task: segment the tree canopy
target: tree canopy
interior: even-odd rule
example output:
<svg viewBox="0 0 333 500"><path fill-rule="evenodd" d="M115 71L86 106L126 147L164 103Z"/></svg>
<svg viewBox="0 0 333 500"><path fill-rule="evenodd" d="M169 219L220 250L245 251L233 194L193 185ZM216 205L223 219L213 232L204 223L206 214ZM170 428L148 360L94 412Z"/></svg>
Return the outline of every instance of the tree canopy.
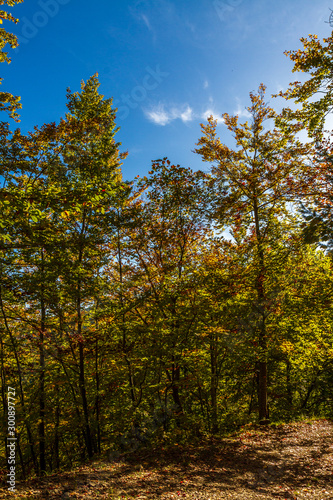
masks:
<svg viewBox="0 0 333 500"><path fill-rule="evenodd" d="M0 355L2 456L9 460L7 424L12 411L7 387L16 393L16 427L11 430L16 439L18 466L21 477L68 468L98 455L131 451L150 444L179 443L225 433L246 423L288 421L307 416L332 417L333 344L332 301L332 140L323 137L324 118L331 110L331 37L320 43L315 36L303 40L304 50L288 53L299 70L311 72L308 82L292 84L284 96L303 105L299 110L277 112L265 102L265 85L249 95L248 120L241 124L238 116L223 115L226 128L233 136L232 148L218 134L217 123L211 116L203 126L196 150L210 169L196 170L171 163L166 155L154 160L146 177L123 181L121 166L127 155L117 140L117 110L110 99L100 94L98 75L90 77L77 92L67 91L67 113L61 120L40 126L26 134L2 121L0 128L1 179L0 196ZM2 110L17 118L18 98L1 93ZM10 62L3 47L17 45L16 37L0 29L2 61ZM297 134L303 127L315 141L302 142ZM0 11L0 19L17 22L7 11ZM317 101L311 99L322 88L326 94ZM1 2L11 8L19 1Z"/></svg>

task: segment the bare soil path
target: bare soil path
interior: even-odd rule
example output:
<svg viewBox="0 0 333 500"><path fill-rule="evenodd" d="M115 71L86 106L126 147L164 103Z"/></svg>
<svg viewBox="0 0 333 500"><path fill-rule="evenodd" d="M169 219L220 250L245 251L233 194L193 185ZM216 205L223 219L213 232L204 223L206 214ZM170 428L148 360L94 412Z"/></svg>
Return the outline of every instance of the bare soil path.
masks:
<svg viewBox="0 0 333 500"><path fill-rule="evenodd" d="M249 427L237 436L226 439L215 439L197 446L175 446L167 449L145 450L123 457L111 463L99 462L64 473L51 475L41 480L36 479L17 485L17 494L10 493L4 488L0 488L0 499L27 499L33 498L46 500L95 499L131 500L135 499L166 500L172 499L215 500L233 499L246 500L280 500L284 499L333 500L333 423L326 420L289 424L274 428Z"/></svg>

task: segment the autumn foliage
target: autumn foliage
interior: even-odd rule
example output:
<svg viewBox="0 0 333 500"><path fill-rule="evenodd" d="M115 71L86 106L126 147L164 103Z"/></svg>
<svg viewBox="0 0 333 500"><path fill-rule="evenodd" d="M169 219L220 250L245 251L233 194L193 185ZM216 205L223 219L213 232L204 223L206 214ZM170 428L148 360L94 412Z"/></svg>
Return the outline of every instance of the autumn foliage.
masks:
<svg viewBox="0 0 333 500"><path fill-rule="evenodd" d="M202 128L196 151L210 167L203 171L171 164L166 157L153 161L147 176L129 182L122 179L121 166L127 155L117 140L116 109L100 92L97 75L82 83L80 92L67 92L67 115L57 123L46 124L25 135L5 121L0 124L1 185L0 192L0 346L2 457L6 457L7 386L17 388L17 454L21 477L73 466L85 459L167 442L183 443L195 437L218 434L250 422L290 421L304 415L332 417L333 348L332 325L332 211L333 155L331 137L323 132L324 116L331 111L332 102L330 78L332 64L331 37L322 43L314 36L303 40L304 50L289 53L296 69L311 73L307 83L294 83L283 96L303 104L299 111L284 110L279 116L265 101L265 85L250 93L249 120L241 124L238 116L223 115L226 127L233 137L234 147L228 147L218 135L217 125L212 116ZM0 108L16 117L18 98L0 93ZM2 45L15 46L16 40L1 29ZM297 134L304 127L315 140L301 142ZM318 102L310 99L325 84L328 92Z"/></svg>

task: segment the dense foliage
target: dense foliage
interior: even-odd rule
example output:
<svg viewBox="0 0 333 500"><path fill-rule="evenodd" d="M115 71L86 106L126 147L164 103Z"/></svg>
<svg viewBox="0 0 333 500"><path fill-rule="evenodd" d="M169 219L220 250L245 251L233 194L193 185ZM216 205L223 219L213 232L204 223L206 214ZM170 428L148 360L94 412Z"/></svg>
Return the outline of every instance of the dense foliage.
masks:
<svg viewBox="0 0 333 500"><path fill-rule="evenodd" d="M314 37L303 41L306 50L291 54L297 70L317 69L307 84L294 84L285 95L303 103L299 114L286 110L279 116L265 102L265 86L250 95L250 122L240 123L237 116L224 115L225 124L234 137L235 149L228 148L217 136L216 123L210 117L197 144L197 152L213 166L208 173L170 164L167 158L154 161L147 177L124 183L120 164L126 157L116 140L116 112L110 100L101 95L96 74L81 86L81 92L68 93L67 114L60 122L47 124L26 135L2 121L0 129L1 178L0 201L0 346L2 457L7 454L7 387L15 387L18 460L22 476L68 467L93 456L169 440L180 442L207 434L216 434L247 422L289 421L304 415L333 416L333 403L332 212L332 145L322 132L324 114L332 108L331 85L318 106L312 98L320 83L332 75L331 37L323 45ZM15 116L19 99L0 93L0 108ZM316 140L303 144L296 134L305 126ZM2 50L6 42L15 47L17 40L1 29ZM0 18L13 19L0 11Z"/></svg>

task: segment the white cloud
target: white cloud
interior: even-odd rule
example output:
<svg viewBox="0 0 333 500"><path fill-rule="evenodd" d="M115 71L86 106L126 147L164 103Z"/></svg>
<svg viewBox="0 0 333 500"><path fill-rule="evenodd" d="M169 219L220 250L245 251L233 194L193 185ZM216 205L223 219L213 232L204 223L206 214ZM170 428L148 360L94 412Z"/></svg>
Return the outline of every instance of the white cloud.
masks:
<svg viewBox="0 0 333 500"><path fill-rule="evenodd" d="M239 98L236 98L237 104L237 108L234 112L233 110L233 115L238 115L239 117L250 118L251 118L251 114L249 112L245 107L241 105L241 102Z"/></svg>
<svg viewBox="0 0 333 500"><path fill-rule="evenodd" d="M158 125L164 126L177 119L179 119L184 123L191 122L194 118L194 114L192 108L188 105L183 106L179 107L172 107L168 112L163 104L158 104L158 105L148 110L144 110L145 115L149 120Z"/></svg>
<svg viewBox="0 0 333 500"><path fill-rule="evenodd" d="M209 103L205 106L207 106L204 111L200 115L200 119L207 121L208 117L213 116L213 119L218 121L218 125L223 123L222 114L216 111L216 107L214 103L214 100L212 96L209 96L208 101Z"/></svg>
<svg viewBox="0 0 333 500"><path fill-rule="evenodd" d="M176 120L180 120L184 123L188 123L196 119L199 120L207 120L209 116L213 116L214 120L217 120L219 124L223 124L223 120L220 113L215 110L211 97L210 102L204 112L200 113L194 112L193 108L187 104L179 106L168 107L161 103L150 108L143 110L146 118L157 125L164 126Z"/></svg>
<svg viewBox="0 0 333 500"><path fill-rule="evenodd" d="M189 107L191 106L187 106L185 110L179 114L179 110L175 109L176 110L173 110L175 114L174 113L175 118L179 118L185 123L193 120L194 116L193 117L193 112L192 108Z"/></svg>
<svg viewBox="0 0 333 500"><path fill-rule="evenodd" d="M206 79L203 84L203 88L206 89L209 87L209 83L207 79Z"/></svg>
<svg viewBox="0 0 333 500"><path fill-rule="evenodd" d="M152 28L150 22L148 18L145 14L141 14L141 18L146 25L149 30L152 31Z"/></svg>
<svg viewBox="0 0 333 500"><path fill-rule="evenodd" d="M201 117L203 120L207 120L209 116L213 115L214 120L221 120L221 116L217 113L211 108L207 108L201 115Z"/></svg>
<svg viewBox="0 0 333 500"><path fill-rule="evenodd" d="M158 125L164 126L170 122L171 118L164 108L164 105L159 104L159 105L155 107L150 110L146 110L144 111L147 118L154 123Z"/></svg>

